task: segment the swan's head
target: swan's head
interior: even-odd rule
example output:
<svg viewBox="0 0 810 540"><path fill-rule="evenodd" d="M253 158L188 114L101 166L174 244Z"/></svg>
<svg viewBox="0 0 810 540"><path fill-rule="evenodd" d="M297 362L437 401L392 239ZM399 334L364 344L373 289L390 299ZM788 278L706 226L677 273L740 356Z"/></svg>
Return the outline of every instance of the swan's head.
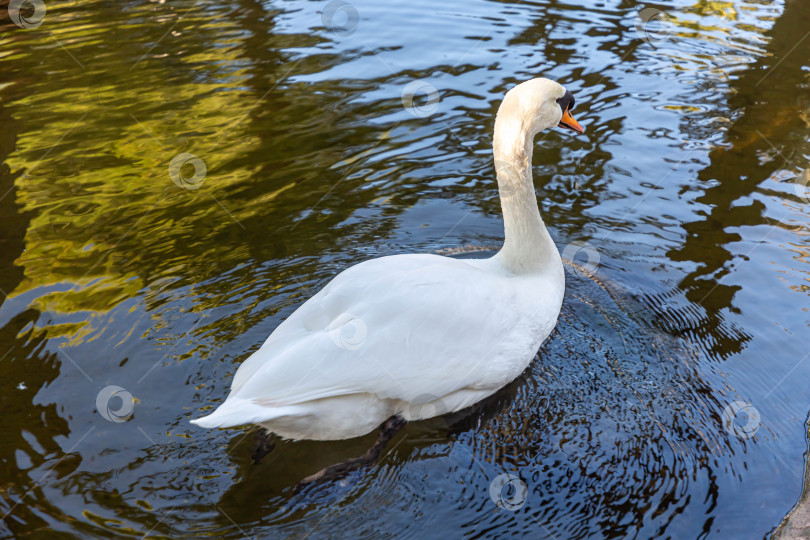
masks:
<svg viewBox="0 0 810 540"><path fill-rule="evenodd" d="M543 78L537 78L519 84L507 92L499 110L499 117L520 121L524 130L529 132L533 135L541 131L557 126L570 129L578 133L584 133L584 128L570 115L575 103L573 95L557 82Z"/></svg>

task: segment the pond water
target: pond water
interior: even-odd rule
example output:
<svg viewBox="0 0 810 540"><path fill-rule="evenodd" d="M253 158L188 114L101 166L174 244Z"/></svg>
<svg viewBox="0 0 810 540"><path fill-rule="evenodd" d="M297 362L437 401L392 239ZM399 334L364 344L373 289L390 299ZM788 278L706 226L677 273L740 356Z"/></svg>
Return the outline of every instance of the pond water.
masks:
<svg viewBox="0 0 810 540"><path fill-rule="evenodd" d="M670 1L642 13L634 2L453 0L441 3L169 0L45 2L33 1L1 22L0 244L0 397L4 432L0 444L0 537L332 537L337 536L594 538L762 538L773 529L801 495L810 394L809 315L810 2ZM465 412L405 426L376 464L339 480L296 489L298 481L323 467L364 453L376 435L340 442L282 442L257 466L250 461L253 428L205 431L187 423L225 398L235 369L286 316L341 270L368 258L415 251L470 254L465 246L496 247L504 235L491 157L494 114L506 89L537 75L556 79L574 93L585 135L551 132L536 144L534 170L538 199L553 239L573 259L560 323L526 373L502 391ZM497 496L503 473L517 479Z"/></svg>

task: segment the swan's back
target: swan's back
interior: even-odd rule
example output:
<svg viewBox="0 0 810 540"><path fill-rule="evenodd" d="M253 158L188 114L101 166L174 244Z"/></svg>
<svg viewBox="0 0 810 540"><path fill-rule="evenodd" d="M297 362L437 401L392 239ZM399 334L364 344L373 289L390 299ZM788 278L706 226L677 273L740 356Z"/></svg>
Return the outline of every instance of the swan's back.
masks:
<svg viewBox="0 0 810 540"><path fill-rule="evenodd" d="M491 261L460 260L433 255L398 255L367 261L344 271L282 323L259 350L239 367L228 400L213 414L197 421L199 425L222 427L247 423L277 423L279 418L299 415L311 423L314 419L307 409L312 406L339 407L341 398L377 402L354 414L375 413L371 429L392 415L405 413L415 403L439 400L444 413L457 410L494 392L521 373L555 324L563 294L552 297L559 288L551 287L547 276L511 276L502 272L493 272Z"/></svg>

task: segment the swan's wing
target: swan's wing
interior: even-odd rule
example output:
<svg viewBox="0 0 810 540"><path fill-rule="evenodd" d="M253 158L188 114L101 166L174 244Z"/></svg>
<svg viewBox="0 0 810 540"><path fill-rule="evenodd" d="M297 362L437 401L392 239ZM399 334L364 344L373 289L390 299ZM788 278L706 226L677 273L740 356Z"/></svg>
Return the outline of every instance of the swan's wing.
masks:
<svg viewBox="0 0 810 540"><path fill-rule="evenodd" d="M246 401L270 408L281 408L317 399L360 393L374 394L379 398L411 402L431 395L438 399L461 389L496 390L517 376L556 322L556 309L543 313L534 294L519 294L514 279L506 279L462 260L429 255L402 255L371 260L346 270L291 315L237 371L228 400Z"/></svg>

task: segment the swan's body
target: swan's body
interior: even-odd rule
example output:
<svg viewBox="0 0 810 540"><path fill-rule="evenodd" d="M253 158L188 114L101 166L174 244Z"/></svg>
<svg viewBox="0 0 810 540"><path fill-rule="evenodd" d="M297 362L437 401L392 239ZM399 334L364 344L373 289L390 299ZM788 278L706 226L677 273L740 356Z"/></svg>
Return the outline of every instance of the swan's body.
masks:
<svg viewBox="0 0 810 540"><path fill-rule="evenodd" d="M393 415L413 421L463 409L488 396L516 378L525 369L556 324L565 288L562 260L540 217L531 176L532 140L536 132L569 119L564 125L581 130L559 101L570 96L561 85L545 79L533 79L507 92L496 119L494 149L506 234L503 250L490 259L463 260L431 255L399 255L370 260L347 269L293 313L237 371L227 400L210 415L191 422L207 428L257 424L285 438L327 440L349 438L369 433Z"/></svg>
<svg viewBox="0 0 810 540"><path fill-rule="evenodd" d="M562 299L562 267L552 275L515 276L507 272L494 260L460 260L434 255L397 255L367 261L345 270L283 322L258 351L242 364L236 374L228 400L213 414L196 422L207 427L210 418L219 427L256 423L288 439L344 439L369 433L394 414L413 421L466 407L493 393L520 375L554 326Z"/></svg>

